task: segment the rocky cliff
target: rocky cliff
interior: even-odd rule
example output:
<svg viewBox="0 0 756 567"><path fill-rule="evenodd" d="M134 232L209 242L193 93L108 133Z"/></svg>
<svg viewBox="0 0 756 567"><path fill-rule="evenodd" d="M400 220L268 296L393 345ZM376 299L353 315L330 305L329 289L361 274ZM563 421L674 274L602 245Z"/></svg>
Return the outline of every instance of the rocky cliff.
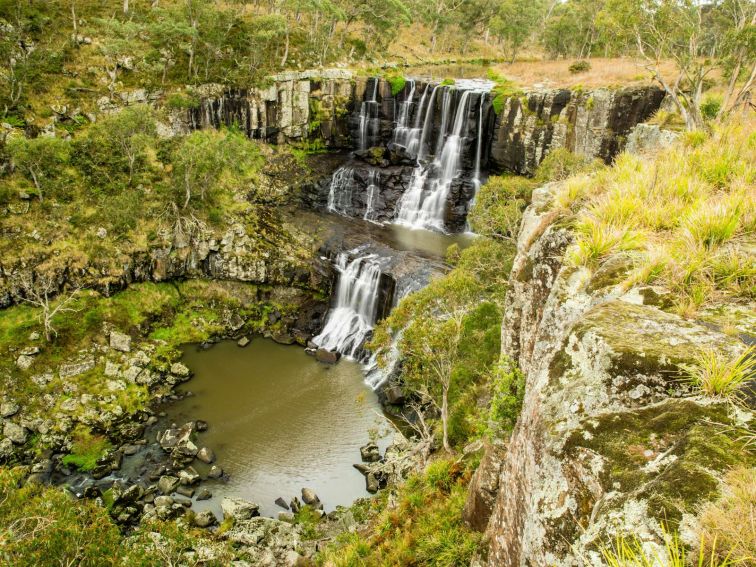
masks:
<svg viewBox="0 0 756 567"><path fill-rule="evenodd" d="M521 415L505 451L487 455L475 477L466 511L471 525L487 525L488 565L602 565L601 546L611 544L617 533L633 534L651 548L662 541L661 523L684 534L692 522L698 504L717 495L721 471L749 458L732 438L711 427L713 421L724 428L752 417L749 412L697 394L682 378L680 364L692 362L702 346L738 354L746 348L742 342L715 329L661 310L661 291L650 287L626 291L612 284L614 272L623 268L609 265L592 274L562 261L572 237L551 206L555 185L537 189L521 226L502 327L502 355L515 360L526 375L526 392Z"/></svg>

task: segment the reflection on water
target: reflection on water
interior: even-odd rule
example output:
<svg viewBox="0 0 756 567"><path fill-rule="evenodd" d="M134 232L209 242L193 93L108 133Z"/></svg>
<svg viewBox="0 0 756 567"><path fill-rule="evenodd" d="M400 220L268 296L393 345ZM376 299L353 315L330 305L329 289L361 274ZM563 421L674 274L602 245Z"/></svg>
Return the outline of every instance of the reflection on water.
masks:
<svg viewBox="0 0 756 567"><path fill-rule="evenodd" d="M449 246L456 243L462 250L471 245L477 235L470 233L455 233L449 234L423 229L414 229L395 224L387 224L370 228L370 232L377 236L380 240L395 250L415 252L423 256L435 259L443 259Z"/></svg>
<svg viewBox="0 0 756 567"><path fill-rule="evenodd" d="M211 508L220 516L220 501L223 496L241 497L259 504L263 515L275 515L282 510L273 503L278 496L288 501L304 487L313 487L329 511L337 505L349 505L358 497L366 496L364 477L351 465L360 461L359 447L369 441L371 427L385 430L386 422L375 394L365 384L360 364L344 360L333 366L319 364L299 347L279 345L269 340L257 338L244 350L227 340L204 352L189 347L183 360L196 374L184 387L196 394L174 404L167 410L169 419L179 424L194 418L209 422L209 430L198 435L198 446L209 446L217 454L217 462L230 476L228 482L207 481L202 484L213 492L212 500L193 503L194 510ZM209 467L199 468L202 463L194 462L201 474Z"/></svg>

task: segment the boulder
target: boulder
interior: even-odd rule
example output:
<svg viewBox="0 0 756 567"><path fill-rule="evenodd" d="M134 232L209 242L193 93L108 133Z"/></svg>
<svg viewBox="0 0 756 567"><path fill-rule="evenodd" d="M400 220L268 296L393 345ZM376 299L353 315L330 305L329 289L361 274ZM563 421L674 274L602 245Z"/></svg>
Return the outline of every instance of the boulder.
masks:
<svg viewBox="0 0 756 567"><path fill-rule="evenodd" d="M175 502L171 496L163 495L161 496L156 496L154 499L154 505L157 507L169 507Z"/></svg>
<svg viewBox="0 0 756 567"><path fill-rule="evenodd" d="M64 364L59 367L59 376L63 379L83 374L95 368L95 362L94 357L81 362L68 364Z"/></svg>
<svg viewBox="0 0 756 567"><path fill-rule="evenodd" d="M199 460L205 463L210 464L214 462L216 458L214 453L211 448L203 447L197 452L196 456Z"/></svg>
<svg viewBox="0 0 756 567"><path fill-rule="evenodd" d="M316 507L320 504L320 500L316 493L315 493L313 489L307 488L302 488L301 490L302 498L303 502L308 505Z"/></svg>
<svg viewBox="0 0 756 567"><path fill-rule="evenodd" d="M366 475L366 490L370 493L376 493L379 489L380 485L378 480L376 476L372 471Z"/></svg>
<svg viewBox="0 0 756 567"><path fill-rule="evenodd" d="M399 405L404 404L405 398L403 391L401 387L397 385L394 385L387 388L383 392L386 398L387 403L394 405Z"/></svg>
<svg viewBox="0 0 756 567"><path fill-rule="evenodd" d="M111 331L109 336L110 346L113 349L122 352L131 352L131 338L129 335L115 331Z"/></svg>
<svg viewBox="0 0 756 567"><path fill-rule="evenodd" d="M185 497L190 498L194 495L194 489L188 486L181 485L176 489L176 493L180 495Z"/></svg>
<svg viewBox="0 0 756 567"><path fill-rule="evenodd" d="M249 338L245 336L244 336L237 341L237 345L242 348L248 346L251 342Z"/></svg>
<svg viewBox="0 0 756 567"><path fill-rule="evenodd" d="M337 352L330 351L319 347L315 353L315 358L320 362L328 364L334 364L338 362L341 356L341 354Z"/></svg>
<svg viewBox="0 0 756 567"><path fill-rule="evenodd" d="M209 477L207 478L216 479L220 478L223 474L223 472L222 468L216 465L213 465L210 469L207 475Z"/></svg>
<svg viewBox="0 0 756 567"><path fill-rule="evenodd" d="M275 504L287 510L289 510L289 506L283 498L279 497L275 499Z"/></svg>
<svg viewBox="0 0 756 567"><path fill-rule="evenodd" d="M14 443L21 445L27 441L28 432L25 427L21 426L10 421L6 421L3 428L3 435Z"/></svg>
<svg viewBox="0 0 756 567"><path fill-rule="evenodd" d="M194 525L198 527L203 528L209 527L217 523L217 519L213 512L209 510L205 510L200 512L195 515L193 521Z"/></svg>
<svg viewBox="0 0 756 567"><path fill-rule="evenodd" d="M469 487L468 497L462 512L463 518L468 525L478 531L484 531L488 523L498 494L500 473L506 454L503 446L496 444L492 444L487 446L482 460L472 477Z"/></svg>
<svg viewBox="0 0 756 567"><path fill-rule="evenodd" d="M170 372L172 375L182 378L188 378L190 375L190 371L188 367L184 364L180 362L176 362L171 365Z"/></svg>
<svg viewBox="0 0 756 567"><path fill-rule="evenodd" d="M13 454L13 442L7 438L3 438L0 442L0 460L6 460L10 459Z"/></svg>
<svg viewBox="0 0 756 567"><path fill-rule="evenodd" d="M11 401L7 402L3 402L0 406L0 417L5 418L11 417L16 414L20 409L20 405L14 402Z"/></svg>
<svg viewBox="0 0 756 567"><path fill-rule="evenodd" d="M170 494L174 492L180 483L180 479L174 476L161 476L158 482L158 489L164 494Z"/></svg>
<svg viewBox="0 0 756 567"><path fill-rule="evenodd" d="M197 501L207 500L211 498L212 497L212 493L206 488L201 488L198 492L196 498Z"/></svg>
<svg viewBox="0 0 756 567"><path fill-rule="evenodd" d="M360 448L361 458L363 462L375 462L380 461L381 457L379 449L376 443L371 441L365 445Z"/></svg>
<svg viewBox="0 0 756 567"><path fill-rule="evenodd" d="M16 365L19 369L24 370L28 370L34 362L34 357L26 355L20 355L16 360Z"/></svg>
<svg viewBox="0 0 756 567"><path fill-rule="evenodd" d="M236 521L247 520L254 517L259 516L259 505L237 498L231 498L225 497L220 504L224 515L224 519L231 518Z"/></svg>
<svg viewBox="0 0 756 567"><path fill-rule="evenodd" d="M190 466L185 469L180 471L178 477L179 475L180 484L185 485L191 485L196 483L200 481L200 476L197 472L193 467Z"/></svg>

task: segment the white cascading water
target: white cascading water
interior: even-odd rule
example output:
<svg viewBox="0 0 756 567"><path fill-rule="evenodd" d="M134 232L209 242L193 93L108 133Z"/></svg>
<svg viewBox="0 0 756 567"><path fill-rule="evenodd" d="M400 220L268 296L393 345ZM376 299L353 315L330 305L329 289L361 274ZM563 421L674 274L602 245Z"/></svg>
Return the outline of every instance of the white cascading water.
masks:
<svg viewBox="0 0 756 567"><path fill-rule="evenodd" d="M361 105L359 119L359 128L360 150L366 150L368 145L368 137L371 124L373 109L377 103L377 91L379 80L374 77L370 98L362 102Z"/></svg>
<svg viewBox="0 0 756 567"><path fill-rule="evenodd" d="M380 183L380 177L377 169L371 169L368 178L367 195L366 210L363 219L369 221L374 221L376 192L379 191Z"/></svg>
<svg viewBox="0 0 756 567"><path fill-rule="evenodd" d="M354 171L352 167L344 166L335 171L330 184L327 205L328 212L334 212L342 215L347 214L352 202L353 177Z"/></svg>
<svg viewBox="0 0 756 567"><path fill-rule="evenodd" d="M336 267L339 273L335 306L329 310L324 329L312 341L321 348L338 352L349 358L357 358L368 334L372 331L375 324L381 272L381 264L377 255L369 254L358 257L349 262L349 253L340 253L337 258Z"/></svg>
<svg viewBox="0 0 756 567"><path fill-rule="evenodd" d="M400 105L399 114L393 137L394 143L406 148L412 131L409 123L410 119L415 90L415 80L409 80L409 93L406 99Z"/></svg>
<svg viewBox="0 0 756 567"><path fill-rule="evenodd" d="M409 188L403 195L399 203L396 223L413 228L425 228L444 231L446 202L452 182L457 177L460 157L461 144L467 119L470 90L465 90L462 95L456 111L452 132L444 141L442 138L443 134L444 116L442 116L442 130L436 147L441 147L440 154L432 166L437 172L427 188L429 169L422 164L418 164L413 173ZM448 115L447 97L445 92L443 110Z"/></svg>

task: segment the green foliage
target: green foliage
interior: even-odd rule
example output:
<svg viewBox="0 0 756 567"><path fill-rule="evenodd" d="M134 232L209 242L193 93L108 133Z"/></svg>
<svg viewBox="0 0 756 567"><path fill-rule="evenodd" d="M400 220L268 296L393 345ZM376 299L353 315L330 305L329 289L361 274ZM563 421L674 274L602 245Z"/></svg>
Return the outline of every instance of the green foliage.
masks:
<svg viewBox="0 0 756 567"><path fill-rule="evenodd" d="M492 103L493 110L497 115L500 114L509 98L520 96L523 91L517 87L514 82L499 74L490 69L487 72L488 79L493 80L495 84L491 91L493 96Z"/></svg>
<svg viewBox="0 0 756 567"><path fill-rule="evenodd" d="M43 136L33 139L17 136L10 139L7 145L10 154L16 166L24 172L33 183L41 201L47 191L52 191L61 176L61 169L68 160L69 156L69 143L55 137Z"/></svg>
<svg viewBox="0 0 756 567"><path fill-rule="evenodd" d="M511 62L514 62L518 53L532 35L536 27L541 20L545 10L545 3L541 0L501 0L495 4L495 12L489 23L491 33L505 44Z"/></svg>
<svg viewBox="0 0 756 567"><path fill-rule="evenodd" d="M119 530L109 519L106 511L90 501L73 502L73 497L60 488L51 488L29 481L19 488L23 473L21 469L0 468L0 539L3 543L2 556L4 564L20 567L32 567L55 564L73 564L85 566L101 566L115 564L121 555Z"/></svg>
<svg viewBox="0 0 756 567"><path fill-rule="evenodd" d="M490 381L492 397L489 409L489 434L496 437L513 429L519 415L525 391L525 378L523 374L512 360L504 358L493 367Z"/></svg>
<svg viewBox="0 0 756 567"><path fill-rule="evenodd" d="M461 517L466 495L467 475L455 461L439 459L428 464L424 473L411 476L397 491L397 507L382 509L371 523L372 533L360 536L347 535L328 547L319 558L319 562L339 566L425 565L443 567L453 567L469 564L474 553L479 550L481 535L467 528Z"/></svg>
<svg viewBox="0 0 756 567"><path fill-rule="evenodd" d="M564 148L559 148L550 151L540 164L534 179L538 183L542 184L548 182L561 181L579 174L588 174L601 169L604 164L599 160L586 157L581 155L575 154Z"/></svg>
<svg viewBox="0 0 756 567"><path fill-rule="evenodd" d="M529 204L532 191L537 184L534 180L525 177L503 175L505 176L491 176L478 192L475 203L468 217L471 227L476 233L493 238L515 239L524 209Z"/></svg>
<svg viewBox="0 0 756 567"><path fill-rule="evenodd" d="M390 75L386 80L390 83L392 96L396 96L404 89L406 82L405 76L400 75Z"/></svg>
<svg viewBox="0 0 756 567"><path fill-rule="evenodd" d="M442 86L450 86L454 85L456 81L452 78L446 78L439 84Z"/></svg>
<svg viewBox="0 0 756 567"><path fill-rule="evenodd" d="M717 117L722 105L722 97L711 95L707 95L704 99L700 106L701 113L705 119L712 120Z"/></svg>
<svg viewBox="0 0 756 567"><path fill-rule="evenodd" d="M586 72L591 69L591 65L589 61L585 60L574 61L571 65L570 63L569 69L570 73L574 74L578 74Z"/></svg>
<svg viewBox="0 0 756 567"><path fill-rule="evenodd" d="M67 465L71 465L84 472L93 470L97 464L97 460L101 457L111 448L111 445L105 436L93 435L88 429L80 428L73 433L74 441L71 449L71 453L63 457L63 463Z"/></svg>

